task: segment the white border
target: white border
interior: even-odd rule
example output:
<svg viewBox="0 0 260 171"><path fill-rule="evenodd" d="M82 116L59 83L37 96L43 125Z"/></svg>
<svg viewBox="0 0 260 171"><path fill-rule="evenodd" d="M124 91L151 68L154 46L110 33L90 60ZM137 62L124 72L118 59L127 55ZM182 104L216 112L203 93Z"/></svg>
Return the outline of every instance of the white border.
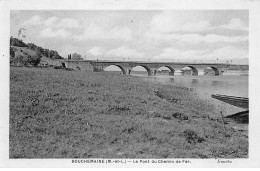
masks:
<svg viewBox="0 0 260 171"><path fill-rule="evenodd" d="M108 167L192 167L260 167L260 135L257 130L260 129L260 124L259 91L259 73L258 68L260 65L258 58L260 57L260 38L259 34L260 30L260 0L8 0L0 0L0 56L0 71L1 77L0 86L1 90L0 99L0 167ZM191 159L192 164L118 164L106 165L100 164L72 164L70 159L9 159L9 49L10 27L10 10L66 10L219 10L240 10L242 9L249 10L249 63L250 67L249 86L250 110L249 137L249 159L232 159L232 164L218 164L216 159Z"/></svg>

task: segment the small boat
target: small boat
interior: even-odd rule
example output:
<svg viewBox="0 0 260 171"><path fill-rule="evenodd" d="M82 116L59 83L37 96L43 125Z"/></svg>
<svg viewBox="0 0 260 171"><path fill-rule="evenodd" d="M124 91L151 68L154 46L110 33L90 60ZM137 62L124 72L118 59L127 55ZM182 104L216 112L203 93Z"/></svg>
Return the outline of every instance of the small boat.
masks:
<svg viewBox="0 0 260 171"><path fill-rule="evenodd" d="M215 94L211 95L211 97L221 101L227 103L231 105L245 109L249 109L249 98L242 97L230 96L224 95Z"/></svg>

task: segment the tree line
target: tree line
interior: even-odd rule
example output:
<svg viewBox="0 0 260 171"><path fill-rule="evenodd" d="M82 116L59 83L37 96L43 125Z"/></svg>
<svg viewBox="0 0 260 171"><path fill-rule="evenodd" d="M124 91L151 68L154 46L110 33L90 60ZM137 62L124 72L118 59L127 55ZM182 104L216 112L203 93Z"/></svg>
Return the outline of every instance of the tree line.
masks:
<svg viewBox="0 0 260 171"><path fill-rule="evenodd" d="M39 46L37 46L33 43L29 43L27 44L22 41L22 40L15 38L11 37L10 40L10 46L26 47L27 48L31 50L36 51L36 53L40 53L41 55L54 60L55 59L63 59L58 53L58 52L53 50L45 49ZM9 52L11 53L13 52ZM13 54L9 54L11 55Z"/></svg>
<svg viewBox="0 0 260 171"><path fill-rule="evenodd" d="M72 53L74 54L69 54L68 56L68 60L84 60L81 55L77 53Z"/></svg>

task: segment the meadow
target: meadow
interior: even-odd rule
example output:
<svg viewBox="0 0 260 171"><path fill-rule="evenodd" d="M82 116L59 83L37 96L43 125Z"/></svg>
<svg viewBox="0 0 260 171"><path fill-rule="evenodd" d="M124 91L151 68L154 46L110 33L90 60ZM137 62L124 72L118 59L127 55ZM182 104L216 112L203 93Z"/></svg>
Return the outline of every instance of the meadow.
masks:
<svg viewBox="0 0 260 171"><path fill-rule="evenodd" d="M10 67L10 99L9 130L9 158L16 158L248 158L248 133L243 130L234 129L232 125L226 123L224 131L220 115L213 105L201 99L187 88L146 82L139 77L122 75L111 72L83 72L67 71L62 69L42 68Z"/></svg>

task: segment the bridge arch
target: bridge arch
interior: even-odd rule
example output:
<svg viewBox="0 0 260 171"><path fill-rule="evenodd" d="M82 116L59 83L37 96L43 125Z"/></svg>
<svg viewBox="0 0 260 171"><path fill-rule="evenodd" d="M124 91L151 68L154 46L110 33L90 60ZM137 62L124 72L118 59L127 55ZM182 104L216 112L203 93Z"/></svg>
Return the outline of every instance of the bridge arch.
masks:
<svg viewBox="0 0 260 171"><path fill-rule="evenodd" d="M144 68L145 70L146 68L146 72L147 71L149 76L152 75L152 71L148 66L144 65L137 65L133 66L129 71L129 75L133 69L134 68L140 66Z"/></svg>
<svg viewBox="0 0 260 171"><path fill-rule="evenodd" d="M191 65L187 65L189 66L183 67L186 68L187 67L191 69L192 71L192 75L198 76L198 69L195 67Z"/></svg>
<svg viewBox="0 0 260 171"><path fill-rule="evenodd" d="M216 76L221 74L220 73L220 72L218 68L211 66L207 66L206 69L209 68L211 68L214 72Z"/></svg>
<svg viewBox="0 0 260 171"><path fill-rule="evenodd" d="M125 76L127 73L126 69L122 66L117 64L110 64L112 65L108 65L104 67L104 70L109 67L111 66L115 66L119 68L119 70L120 68L122 72Z"/></svg>
<svg viewBox="0 0 260 171"><path fill-rule="evenodd" d="M165 65L161 66L156 69L157 71L161 68L164 67L169 69L170 71L169 75L174 75L175 71L175 69L173 67Z"/></svg>

